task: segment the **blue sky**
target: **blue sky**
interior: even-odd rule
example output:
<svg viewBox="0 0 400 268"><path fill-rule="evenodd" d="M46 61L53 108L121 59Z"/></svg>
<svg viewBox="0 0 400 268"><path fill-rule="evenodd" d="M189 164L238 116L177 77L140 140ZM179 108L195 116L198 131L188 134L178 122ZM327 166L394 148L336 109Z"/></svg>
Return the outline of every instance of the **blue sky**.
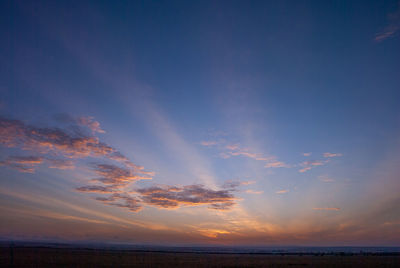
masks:
<svg viewBox="0 0 400 268"><path fill-rule="evenodd" d="M0 236L6 239L44 239L141 243L304 245L397 245L400 237L399 173L400 27L400 3L395 1L89 1L71 3L67 1L5 1L1 3L0 83L1 147L0 186L1 210L5 220L0 223Z"/></svg>

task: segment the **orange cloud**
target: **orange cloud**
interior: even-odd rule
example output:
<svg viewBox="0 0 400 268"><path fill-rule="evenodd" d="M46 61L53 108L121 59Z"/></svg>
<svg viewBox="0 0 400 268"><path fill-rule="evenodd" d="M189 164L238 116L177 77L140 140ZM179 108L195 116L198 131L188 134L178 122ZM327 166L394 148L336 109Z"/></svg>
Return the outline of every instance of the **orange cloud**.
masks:
<svg viewBox="0 0 400 268"><path fill-rule="evenodd" d="M275 193L277 194L284 194L289 192L289 190L280 190Z"/></svg>
<svg viewBox="0 0 400 268"><path fill-rule="evenodd" d="M209 205L209 209L224 210L228 210L234 205L237 198L230 192L233 190L214 190L206 188L202 185L188 185L183 187L169 186L154 186L146 188L137 189L136 192L141 195L139 196L146 204L162 208L177 208L181 206L188 206Z"/></svg>
<svg viewBox="0 0 400 268"><path fill-rule="evenodd" d="M150 177L144 177L134 173L132 170L126 168L122 168L115 165L107 164L96 164L93 166L93 170L101 177L99 178L93 179L94 181L98 181L108 185L116 185L125 184L139 180L148 179L153 179Z"/></svg>
<svg viewBox="0 0 400 268"><path fill-rule="evenodd" d="M35 171L35 166L40 164L44 161L42 157L32 156L10 156L12 157L8 157L5 161L0 161L0 165L7 166L18 171L26 173L34 173Z"/></svg>
<svg viewBox="0 0 400 268"><path fill-rule="evenodd" d="M249 189L249 190L244 191L249 194L261 194L264 192L262 191L257 191Z"/></svg>
<svg viewBox="0 0 400 268"><path fill-rule="evenodd" d="M298 171L301 173L303 173L307 171L313 169L310 167L306 167L301 169Z"/></svg>
<svg viewBox="0 0 400 268"><path fill-rule="evenodd" d="M65 169L74 169L75 167L73 161L69 160L53 159L47 158L46 161L49 162L49 168L60 169L64 170Z"/></svg>

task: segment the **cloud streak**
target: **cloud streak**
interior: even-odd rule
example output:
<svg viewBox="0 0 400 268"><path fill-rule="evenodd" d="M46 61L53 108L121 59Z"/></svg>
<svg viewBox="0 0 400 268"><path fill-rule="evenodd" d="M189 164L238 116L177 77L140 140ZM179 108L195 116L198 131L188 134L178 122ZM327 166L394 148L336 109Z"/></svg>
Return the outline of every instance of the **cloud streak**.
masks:
<svg viewBox="0 0 400 268"><path fill-rule="evenodd" d="M376 42L380 42L385 40L396 35L400 29L400 3L399 1L397 10L395 12L388 14L388 19L389 21L387 26L380 32L376 34L374 39Z"/></svg>
<svg viewBox="0 0 400 268"><path fill-rule="evenodd" d="M221 151L219 155L222 158L227 159L232 157L239 156L248 158L253 159L257 161L261 161L265 162L264 168L289 168L290 166L282 161L278 161L275 156L265 156L264 154L251 152L248 148L243 148L238 144L228 144L224 141L217 142L215 141L204 141L200 144L207 147L219 145Z"/></svg>
<svg viewBox="0 0 400 268"><path fill-rule="evenodd" d="M289 190L280 190L275 193L277 194L284 194L289 192Z"/></svg>
<svg viewBox="0 0 400 268"><path fill-rule="evenodd" d="M321 160L305 161L299 164L304 168L299 169L298 172L303 173L308 171L315 167L320 166L322 166L329 162L329 159L325 160Z"/></svg>
<svg viewBox="0 0 400 268"><path fill-rule="evenodd" d="M335 211L339 211L340 209L341 208L333 207L316 207L312 209L315 210L322 210Z"/></svg>
<svg viewBox="0 0 400 268"><path fill-rule="evenodd" d="M142 207L139 202L141 202L139 200L134 197L130 196L126 194L115 193L108 197L100 197L94 198L98 201L104 202L108 205L124 208L128 209L133 212L137 212L141 210L143 208Z"/></svg>
<svg viewBox="0 0 400 268"><path fill-rule="evenodd" d="M340 153L331 153L327 152L323 154L323 157L328 158L335 157L339 157L343 155Z"/></svg>

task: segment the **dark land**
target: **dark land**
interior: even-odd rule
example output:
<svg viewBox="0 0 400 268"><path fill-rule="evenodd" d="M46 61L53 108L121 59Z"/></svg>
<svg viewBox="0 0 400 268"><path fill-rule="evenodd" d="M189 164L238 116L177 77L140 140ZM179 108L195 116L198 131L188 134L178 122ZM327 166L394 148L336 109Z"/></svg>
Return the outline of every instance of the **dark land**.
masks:
<svg viewBox="0 0 400 268"><path fill-rule="evenodd" d="M0 267L400 267L400 253L397 248L370 249L350 248L320 248L268 249L246 248L241 250L237 248L222 248L154 247L142 247L118 249L119 248L74 247L63 245L12 245L1 244L0 249Z"/></svg>

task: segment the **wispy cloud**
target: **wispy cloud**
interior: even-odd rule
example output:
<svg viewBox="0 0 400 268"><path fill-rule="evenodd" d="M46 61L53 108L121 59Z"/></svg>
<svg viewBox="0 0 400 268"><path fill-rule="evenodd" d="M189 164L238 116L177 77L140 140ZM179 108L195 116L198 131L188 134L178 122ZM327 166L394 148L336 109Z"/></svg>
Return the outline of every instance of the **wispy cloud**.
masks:
<svg viewBox="0 0 400 268"><path fill-rule="evenodd" d="M115 193L108 197L100 197L94 198L98 201L104 202L108 205L124 208L128 209L133 212L137 212L141 210L142 206L140 205L140 201L136 198L128 195L126 194Z"/></svg>
<svg viewBox="0 0 400 268"><path fill-rule="evenodd" d="M98 132L99 133L105 133L105 131L100 127L100 123L93 118L95 117L89 116L73 117L67 114L58 114L53 117L57 120L62 123L75 124L86 127L92 131L94 133Z"/></svg>
<svg viewBox="0 0 400 268"><path fill-rule="evenodd" d="M202 140L201 145L206 146L213 146L217 144L217 141L203 141Z"/></svg>
<svg viewBox="0 0 400 268"><path fill-rule="evenodd" d="M105 133L105 131L101 129L100 124L98 121L94 120L94 118L89 116L87 117L81 117L77 118L77 121L79 125L85 126L92 130L95 134L95 132L101 133Z"/></svg>
<svg viewBox="0 0 400 268"><path fill-rule="evenodd" d="M400 3L399 1L397 10L395 12L388 14L388 19L389 21L387 26L380 32L375 35L375 41L380 42L396 35L400 29Z"/></svg>
<svg viewBox="0 0 400 268"><path fill-rule="evenodd" d="M249 189L245 191L246 193L251 194L261 194L264 192L262 191L258 191Z"/></svg>
<svg viewBox="0 0 400 268"><path fill-rule="evenodd" d="M335 180L331 178L324 175L323 176L319 176L318 179L323 182L327 183L334 182Z"/></svg>
<svg viewBox="0 0 400 268"><path fill-rule="evenodd" d="M241 184L243 185L247 185L254 184L257 182L255 180L252 180L248 181L242 181Z"/></svg>
<svg viewBox="0 0 400 268"><path fill-rule="evenodd" d="M75 167L74 162L70 160L56 159L51 159L49 158L45 160L50 163L48 167L51 168L64 170L65 169L74 169Z"/></svg>
<svg viewBox="0 0 400 268"><path fill-rule="evenodd" d="M93 185L91 186L84 186L76 188L76 190L80 192L97 193L105 193L103 194L113 193L116 191L113 187L109 186L105 186Z"/></svg>
<svg viewBox="0 0 400 268"><path fill-rule="evenodd" d="M303 153L303 156L307 156L305 157L311 156L312 153L310 152L306 153Z"/></svg>
<svg viewBox="0 0 400 268"><path fill-rule="evenodd" d="M62 169L73 169L74 165L71 160L67 160L53 159L44 157L34 156L8 156L5 161L0 161L0 165L9 167L17 170L21 172L30 173L34 173L37 166L46 162L49 168Z"/></svg>
<svg viewBox="0 0 400 268"><path fill-rule="evenodd" d="M264 167L269 168L281 168L288 167L290 166L285 163L280 161L274 161L272 162L267 163Z"/></svg>
<svg viewBox="0 0 400 268"><path fill-rule="evenodd" d="M9 167L24 173L34 173L35 171L35 167L43 162L43 158L42 157L34 156L11 156L6 159L7 160L1 161L0 160L0 165Z"/></svg>
<svg viewBox="0 0 400 268"><path fill-rule="evenodd" d="M339 211L340 209L341 208L333 207L316 207L312 209L315 210L324 210L335 211Z"/></svg>
<svg viewBox="0 0 400 268"><path fill-rule="evenodd" d="M303 173L310 170L315 167L320 166L322 166L329 162L329 160L314 160L310 161L305 161L299 164L304 168L302 168L299 170L297 170L301 173Z"/></svg>
<svg viewBox="0 0 400 268"><path fill-rule="evenodd" d="M339 157L343 155L340 153L331 153L327 152L323 154L323 157L328 158L335 157Z"/></svg>
<svg viewBox="0 0 400 268"><path fill-rule="evenodd" d="M248 148L244 148L240 146L241 145L237 143L229 144L224 140L220 142L209 141L200 143L204 146L220 145L220 154L219 152L220 157L226 159L239 156L249 158L259 161L265 162L264 168L289 168L290 166L282 161L278 161L276 156L267 156L261 153L257 153L253 152Z"/></svg>
<svg viewBox="0 0 400 268"><path fill-rule="evenodd" d="M289 192L289 190L285 190L287 189L283 190L280 190L275 193L277 194L284 194Z"/></svg>

